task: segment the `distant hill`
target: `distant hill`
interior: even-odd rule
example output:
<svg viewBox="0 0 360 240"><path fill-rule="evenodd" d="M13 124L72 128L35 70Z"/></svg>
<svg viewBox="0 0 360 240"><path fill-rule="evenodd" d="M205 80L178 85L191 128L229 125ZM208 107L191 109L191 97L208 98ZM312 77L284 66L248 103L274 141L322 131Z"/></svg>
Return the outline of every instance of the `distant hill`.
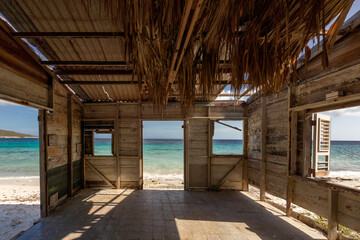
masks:
<svg viewBox="0 0 360 240"><path fill-rule="evenodd" d="M37 137L32 135L20 133L17 132L4 130L0 129L0 138L39 138Z"/></svg>

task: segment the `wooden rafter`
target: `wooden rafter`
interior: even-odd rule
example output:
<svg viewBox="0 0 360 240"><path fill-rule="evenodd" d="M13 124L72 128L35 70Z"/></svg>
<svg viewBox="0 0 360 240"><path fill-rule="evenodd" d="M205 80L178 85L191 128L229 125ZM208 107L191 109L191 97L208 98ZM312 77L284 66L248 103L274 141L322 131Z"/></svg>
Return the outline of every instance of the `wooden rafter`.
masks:
<svg viewBox="0 0 360 240"><path fill-rule="evenodd" d="M106 38L119 37L123 37L125 36L124 32L16 32L12 33L12 36L18 38L64 38L68 37L75 38Z"/></svg>
<svg viewBox="0 0 360 240"><path fill-rule="evenodd" d="M199 0L197 3L195 10L193 15L187 32L186 37L182 45L181 51L178 59L176 65L175 71L169 74L169 86L171 87L175 79L180 66L186 49L188 44L197 20L199 16L202 3L203 3L203 0ZM172 68L171 71L173 70Z"/></svg>
<svg viewBox="0 0 360 240"><path fill-rule="evenodd" d="M97 70L84 70L76 69L74 70L56 70L53 72L57 75L132 75L133 70L118 70L120 69L112 70L101 70L103 69Z"/></svg>
<svg viewBox="0 0 360 240"><path fill-rule="evenodd" d="M107 85L111 84L118 85L125 85L138 84L138 81L82 81L70 80L60 81L61 84L74 85Z"/></svg>
<svg viewBox="0 0 360 240"><path fill-rule="evenodd" d="M127 65L125 61L41 61L41 64L44 65L63 66L118 66L129 67L131 66Z"/></svg>
<svg viewBox="0 0 360 240"><path fill-rule="evenodd" d="M169 78L169 82L176 77L174 75L175 73L175 69L174 69L177 57L180 50L180 48L183 37L190 13L193 1L194 0L188 0L186 3L185 9L181 20L179 33L178 34L176 42L174 55L173 55L170 69Z"/></svg>

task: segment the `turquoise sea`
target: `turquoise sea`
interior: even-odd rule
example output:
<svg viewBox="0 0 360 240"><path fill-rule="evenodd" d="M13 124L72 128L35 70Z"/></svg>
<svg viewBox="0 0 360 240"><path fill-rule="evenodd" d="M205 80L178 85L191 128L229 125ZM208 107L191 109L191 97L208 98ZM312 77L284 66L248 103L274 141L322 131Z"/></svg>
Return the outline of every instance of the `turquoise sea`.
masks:
<svg viewBox="0 0 360 240"><path fill-rule="evenodd" d="M38 139L0 139L0 177L21 176L39 176L39 146ZM145 173L167 174L183 174L183 140L163 139L145 139L143 144L144 170ZM330 165L331 171L346 172L352 173L360 172L360 141L331 141L331 161ZM214 140L213 145L213 152L216 154L242 154L242 140ZM111 144L110 139L95 139L95 155L111 155Z"/></svg>

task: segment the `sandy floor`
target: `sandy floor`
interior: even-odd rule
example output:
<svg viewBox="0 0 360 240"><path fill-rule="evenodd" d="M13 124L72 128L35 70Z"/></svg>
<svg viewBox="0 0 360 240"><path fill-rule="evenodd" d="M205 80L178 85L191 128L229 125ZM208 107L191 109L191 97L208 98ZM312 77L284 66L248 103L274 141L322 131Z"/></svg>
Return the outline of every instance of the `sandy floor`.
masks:
<svg viewBox="0 0 360 240"><path fill-rule="evenodd" d="M22 231L26 230L32 226L34 222L40 218L40 203L39 194L40 190L39 185L39 178L20 178L16 179L10 178L5 179L0 179L0 239L10 239Z"/></svg>

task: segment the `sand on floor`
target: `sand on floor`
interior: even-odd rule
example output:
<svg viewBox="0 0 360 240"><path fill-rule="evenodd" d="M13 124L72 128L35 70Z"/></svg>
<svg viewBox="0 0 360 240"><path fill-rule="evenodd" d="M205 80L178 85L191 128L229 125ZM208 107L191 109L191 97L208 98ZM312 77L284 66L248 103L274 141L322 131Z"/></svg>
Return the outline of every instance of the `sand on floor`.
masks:
<svg viewBox="0 0 360 240"><path fill-rule="evenodd" d="M24 231L31 227L40 217L40 195L39 178L34 177L28 178L12 178L0 178L0 239L10 239L22 231Z"/></svg>
<svg viewBox="0 0 360 240"><path fill-rule="evenodd" d="M5 239L10 239L22 231L24 231L31 227L40 217L40 195L39 178L0 178L0 240ZM157 174L144 172L144 189L184 189L184 177L180 174ZM349 174L340 174L340 176L331 175L327 180L338 184L356 188L360 188L360 177L357 176L349 178ZM284 199L277 198L269 195L269 199L277 204L285 207L286 203ZM300 212L309 212L295 205L293 211ZM258 189L252 188L251 189L252 194L259 195Z"/></svg>

